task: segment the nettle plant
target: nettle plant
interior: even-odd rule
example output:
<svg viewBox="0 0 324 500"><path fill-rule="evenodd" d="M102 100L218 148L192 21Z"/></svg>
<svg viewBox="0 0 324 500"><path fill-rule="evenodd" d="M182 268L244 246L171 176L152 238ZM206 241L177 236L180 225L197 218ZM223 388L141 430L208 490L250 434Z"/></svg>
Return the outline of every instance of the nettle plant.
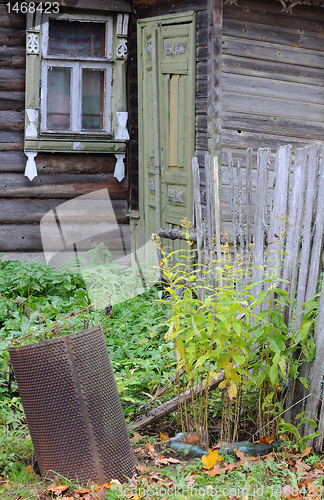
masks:
<svg viewBox="0 0 324 500"><path fill-rule="evenodd" d="M276 277L276 269L269 275L263 267L262 272L263 291L255 297L253 292L256 283L251 282L253 266L230 255L227 244L224 248L224 260L211 262L208 267L197 266L194 259L194 252L189 241L188 249L175 251L167 256L161 246L162 257L161 264L167 293L165 301L171 305L171 313L165 338L174 341L177 364L178 393L188 389L192 390L193 405L184 404L181 408L181 423L184 431L194 431L201 437L201 441L208 444L208 389L204 392L203 387L222 374L224 378L218 386L222 400L222 423L221 440L226 441L235 441L238 431L239 417L246 400L251 401L251 393L255 403L254 408L249 407L249 412L255 412L260 437L278 432L276 425L271 425L274 417L282 411L281 397L283 385L290 375L298 378L298 367L302 358L295 359L293 352L300 348L306 360L312 359L314 352L310 331L290 333L284 321L283 310L289 303L288 293L280 289L280 281ZM177 262L173 267L170 262Z"/></svg>

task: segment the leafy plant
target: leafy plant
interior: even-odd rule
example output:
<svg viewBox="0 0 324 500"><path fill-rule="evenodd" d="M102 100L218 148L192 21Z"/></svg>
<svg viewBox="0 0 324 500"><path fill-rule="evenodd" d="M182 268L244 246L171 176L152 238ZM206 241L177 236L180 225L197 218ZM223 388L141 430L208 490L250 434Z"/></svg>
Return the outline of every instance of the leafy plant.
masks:
<svg viewBox="0 0 324 500"><path fill-rule="evenodd" d="M276 431L276 424L270 426L282 409L280 398L282 383L291 374L297 378L300 360L295 360L291 354L300 347L308 360L315 354L309 330L292 334L287 329L283 315L284 308L289 304L288 293L278 287L275 269L269 274L263 267L260 273L263 277L261 281L264 289L255 299L253 289L257 283L250 282L254 268L227 254L222 262L212 262L208 268L192 263L192 250L178 252L177 263L174 267L169 265L170 260L175 258L173 254L166 256L161 246L164 278L167 284L168 299L163 301L171 304L172 312L168 324L167 340L173 340L177 358L178 392L188 388L197 395L189 413L186 404L182 409L182 422L183 430L193 430L200 434L202 442L204 434L208 438L208 389L204 394L201 388L222 373L224 378L218 386L223 391L222 399L223 403L222 436L224 440L235 440L242 405L241 400L242 392L258 393L257 411L260 436Z"/></svg>

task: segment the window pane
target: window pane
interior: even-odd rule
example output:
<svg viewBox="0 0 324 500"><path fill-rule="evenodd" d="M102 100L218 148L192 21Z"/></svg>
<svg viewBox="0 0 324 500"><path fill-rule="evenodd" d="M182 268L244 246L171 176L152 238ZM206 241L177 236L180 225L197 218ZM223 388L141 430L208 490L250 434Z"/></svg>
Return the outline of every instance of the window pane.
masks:
<svg viewBox="0 0 324 500"><path fill-rule="evenodd" d="M104 97L104 71L100 70L84 69L82 72L82 130L89 129L96 130L103 130L103 119Z"/></svg>
<svg viewBox="0 0 324 500"><path fill-rule="evenodd" d="M47 93L47 129L52 130L67 130L71 129L70 80L71 82L71 68L62 68L50 67L48 70Z"/></svg>
<svg viewBox="0 0 324 500"><path fill-rule="evenodd" d="M55 55L68 55L76 57L80 56L97 57L105 57L105 23L86 22L57 20L49 20L49 40L48 53Z"/></svg>

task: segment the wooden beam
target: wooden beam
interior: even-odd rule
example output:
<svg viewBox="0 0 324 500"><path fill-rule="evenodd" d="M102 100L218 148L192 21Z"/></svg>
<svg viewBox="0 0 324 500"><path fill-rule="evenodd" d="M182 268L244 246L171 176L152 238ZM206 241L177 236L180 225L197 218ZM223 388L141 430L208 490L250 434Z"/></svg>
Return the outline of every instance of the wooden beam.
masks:
<svg viewBox="0 0 324 500"><path fill-rule="evenodd" d="M200 395L205 393L207 389L209 391L214 389L219 386L220 382L224 380L224 375L221 373L219 373L216 379L212 378L210 384L208 385L204 382L198 385L193 389L189 389L177 396L149 412L143 417L139 420L128 425L128 430L133 430L141 429L155 422L165 416L177 410L180 404L188 403L199 393Z"/></svg>
<svg viewBox="0 0 324 500"><path fill-rule="evenodd" d="M221 165L221 131L222 127L221 116L221 88L222 66L222 29L223 7L223 0L207 0L207 35L208 39L207 56L208 60L207 65L207 99L208 111L207 115L208 125L208 146L209 154L214 156L217 155L219 165Z"/></svg>

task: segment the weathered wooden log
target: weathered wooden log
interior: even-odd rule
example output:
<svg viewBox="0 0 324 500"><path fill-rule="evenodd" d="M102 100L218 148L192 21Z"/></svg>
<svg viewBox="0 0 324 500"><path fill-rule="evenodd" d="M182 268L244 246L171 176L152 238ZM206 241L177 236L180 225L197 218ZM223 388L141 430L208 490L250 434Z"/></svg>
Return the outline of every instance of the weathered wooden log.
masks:
<svg viewBox="0 0 324 500"><path fill-rule="evenodd" d="M167 238L173 240L177 239L186 240L187 236L185 232L179 229L160 228L157 233L159 237L163 238ZM193 241L195 242L197 241L197 237L196 232L190 232L189 235L189 241Z"/></svg>
<svg viewBox="0 0 324 500"><path fill-rule="evenodd" d="M149 413L139 420L128 425L128 430L136 430L144 428L148 425L153 423L176 410L182 404L186 401L187 403L191 401L197 394L205 394L206 390L210 391L218 387L220 383L224 380L224 376L222 373L218 375L217 379L212 379L208 387L204 381L201 388L201 384L198 384L193 390L189 389L169 401L150 411Z"/></svg>

